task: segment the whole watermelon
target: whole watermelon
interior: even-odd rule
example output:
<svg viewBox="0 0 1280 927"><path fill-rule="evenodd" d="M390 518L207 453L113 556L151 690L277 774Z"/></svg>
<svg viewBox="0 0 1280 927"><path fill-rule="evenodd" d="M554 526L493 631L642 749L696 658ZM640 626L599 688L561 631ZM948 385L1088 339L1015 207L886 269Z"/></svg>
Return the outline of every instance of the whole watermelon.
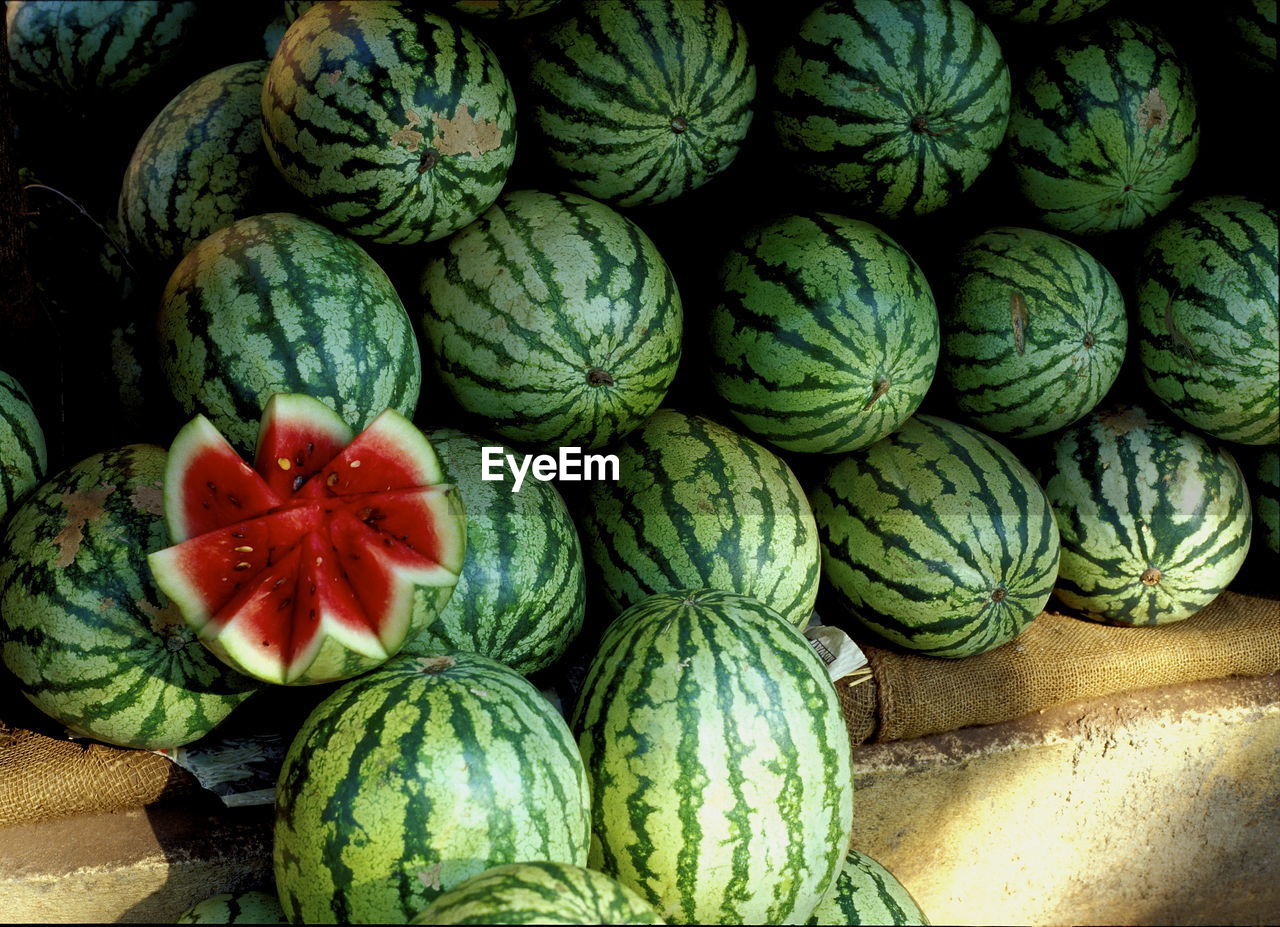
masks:
<svg viewBox="0 0 1280 927"><path fill-rule="evenodd" d="M1174 414L1218 439L1253 445L1280 443L1280 304L1277 300L1277 263L1280 258L1275 209L1241 196L1211 196L1196 201L1172 216L1150 236L1138 270L1137 300L1139 357L1147 386Z"/></svg>
<svg viewBox="0 0 1280 927"><path fill-rule="evenodd" d="M167 281L158 320L161 366L171 393L187 416L202 412L228 440L243 450L253 447L262 410L269 396L279 392L306 393L327 403L358 432L387 407L412 416L421 384L421 360L412 324L388 276L357 244L312 221L284 212L244 218L202 240L181 262Z"/></svg>
<svg viewBox="0 0 1280 927"><path fill-rule="evenodd" d="M217 894L195 905L179 916L177 924L283 924L287 923L278 900L274 894L261 891L244 891L242 892Z"/></svg>
<svg viewBox="0 0 1280 927"><path fill-rule="evenodd" d="M670 0L664 3L623 4L610 0L584 0L571 15L538 35L530 45L530 79L534 120L541 134L541 143L567 182L590 196L624 207L662 203L705 184L734 160L750 126L757 80L744 30L721 0Z"/></svg>
<svg viewBox="0 0 1280 927"><path fill-rule="evenodd" d="M728 255L720 274L720 297L710 316L713 383L734 417L754 435L784 450L817 453L843 452L870 444L901 425L919 406L933 378L938 358L938 316L931 289L920 268L894 240L870 224L827 213L783 217L749 233Z"/></svg>
<svg viewBox="0 0 1280 927"><path fill-rule="evenodd" d="M543 860L586 865L590 832L588 788L583 764L566 723L546 698L514 671L477 654L459 652L428 657L401 656L341 687L313 710L290 747L278 780L274 852L276 882L284 912L293 923L405 923L445 892L495 865Z"/></svg>
<svg viewBox="0 0 1280 927"><path fill-rule="evenodd" d="M822 541L824 572L838 602L859 624L891 643L929 656L959 658L986 652L1014 638L1040 613L1053 590L1059 562L1059 538L1047 497L1033 475L1001 444L974 429L936 417L918 414L894 434L835 463L813 493L813 508Z"/></svg>
<svg viewBox="0 0 1280 927"><path fill-rule="evenodd" d="M44 477L47 466L47 453L44 435L28 395L14 378L0 370L0 529L4 526L10 509L22 500L26 493Z"/></svg>
<svg viewBox="0 0 1280 927"><path fill-rule="evenodd" d="M822 900L807 923L811 925L929 925L929 921L905 887L883 866L870 857L851 849L846 856L833 889Z"/></svg>
<svg viewBox="0 0 1280 927"><path fill-rule="evenodd" d="M191 49L199 23L197 3L147 0L10 0L6 6L6 32L11 72L15 86L71 104L75 109L91 109L93 104L135 88Z"/></svg>
<svg viewBox="0 0 1280 927"><path fill-rule="evenodd" d="M805 493L786 463L758 444L706 418L662 409L617 447L620 479L591 483L580 524L590 566L609 606L616 613L657 592L703 587L752 595L793 624L803 628L810 618L818 590L820 567L817 531Z"/></svg>
<svg viewBox="0 0 1280 927"><path fill-rule="evenodd" d="M1071 21L1101 9L1111 0L975 0L978 10L989 17L1023 25L1051 25Z"/></svg>
<svg viewBox="0 0 1280 927"><path fill-rule="evenodd" d="M152 122L138 142L128 166L119 199L119 223L126 232L134 255L140 253L167 270L207 235L256 212L275 175L262 149L260 97L266 62L247 62L226 66L192 83L178 94Z"/></svg>
<svg viewBox="0 0 1280 927"><path fill-rule="evenodd" d="M852 822L853 784L848 733L836 694L823 664L802 634L778 613L747 596L711 590L682 590L648 597L610 624L589 670L571 720L592 786L592 866L637 890L668 922L694 924L774 924L803 922L834 883Z"/></svg>
<svg viewBox="0 0 1280 927"><path fill-rule="evenodd" d="M1258 537L1273 556L1280 553L1280 452L1272 448L1263 451L1257 458L1252 486L1254 510L1257 519Z"/></svg>
<svg viewBox="0 0 1280 927"><path fill-rule="evenodd" d="M1186 619L1211 602L1235 577L1249 550L1252 516L1244 478L1233 456L1191 431L1162 420L1138 405L1112 405L1099 410L1057 438L1042 477L1062 535L1062 559L1056 594L1063 603L1091 619L1125 625L1158 625Z"/></svg>
<svg viewBox="0 0 1280 927"><path fill-rule="evenodd" d="M1044 223L1054 229L1084 235L1137 227L1172 204L1181 192L1198 153L1199 135L1196 100L1189 77L1173 48L1160 33L1141 23L1114 17L1072 36L1053 50L1027 78L1015 99L1008 131L1008 151L1021 191Z"/></svg>
<svg viewBox="0 0 1280 927"><path fill-rule="evenodd" d="M943 316L943 347L939 370L949 398L967 419L982 430L1001 437L1029 438L1065 427L1090 411L1111 388L1125 356L1129 328L1121 289L1105 267L1080 246L1043 231L1003 227L990 230L963 244L954 262L951 304Z"/></svg>
<svg viewBox="0 0 1280 927"><path fill-rule="evenodd" d="M425 301L424 328L441 380L465 410L482 419L485 430L512 442L540 446L578 445L591 449L613 443L641 424L659 406L675 374L681 352L682 308L674 277L649 238L629 220L603 204L575 194L526 190L506 193L479 220L449 240L441 253L428 262L421 282Z"/></svg>
<svg viewBox="0 0 1280 927"><path fill-rule="evenodd" d="M324 217L350 235L381 244L415 244L439 239L470 223L497 198L515 152L514 98L494 52L465 28L418 5L370 0L315 4L289 26L271 62L262 94L263 127L268 153L283 176Z"/></svg>
<svg viewBox="0 0 1280 927"><path fill-rule="evenodd" d="M484 448L495 448L504 455L517 453L493 440L476 437L451 429L436 429L426 433L443 466L444 482L458 486L466 513L467 541L465 561L452 597L437 618L404 643L406 653L431 653L443 648L481 653L524 674L541 669L559 658L583 624L585 604L583 557L577 531L565 503L552 483L527 478L516 493L506 481L484 480Z"/></svg>
<svg viewBox="0 0 1280 927"><path fill-rule="evenodd" d="M659 925L664 923L649 905L632 890L603 874L574 865L550 862L508 864L491 868L444 893L410 923L436 925L488 924L498 925L549 924L617 925Z"/></svg>
<svg viewBox="0 0 1280 927"><path fill-rule="evenodd" d="M779 53L772 78L777 97L773 122L780 141L805 176L823 190L838 194L843 201L886 217L921 215L938 210L970 186L988 165L1004 136L1010 109L1010 74L993 33L960 0L827 0L802 21L797 38Z"/></svg>
<svg viewBox="0 0 1280 927"><path fill-rule="evenodd" d="M162 489L166 453L151 445L132 445L91 456L43 483L13 514L0 547L0 656L26 697L42 711L79 734L117 745L147 749L170 748L204 737L255 690L257 683L226 668L202 646L169 601L155 588L145 554L166 544Z"/></svg>

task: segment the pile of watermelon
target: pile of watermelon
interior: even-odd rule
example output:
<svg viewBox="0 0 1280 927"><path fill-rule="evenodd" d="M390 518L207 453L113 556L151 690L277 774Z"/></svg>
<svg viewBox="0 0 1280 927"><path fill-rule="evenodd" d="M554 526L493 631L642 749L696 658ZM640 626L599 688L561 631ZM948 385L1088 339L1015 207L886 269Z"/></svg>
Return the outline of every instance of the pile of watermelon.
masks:
<svg viewBox="0 0 1280 927"><path fill-rule="evenodd" d="M9 0L6 11L5 208L22 213L34 312L0 305L0 715L17 717L21 696L67 732L130 748L171 748L264 716L292 741L278 780L273 872L254 893L213 897L183 916L188 923L928 923L904 886L849 844L855 818L849 733L828 670L803 632L818 616L864 642L957 661L1009 644L1048 606L1119 626L1188 620L1230 585L1264 587L1279 549L1280 352L1276 216L1251 88L1275 76L1275 0L1198 7L1119 0L826 0L808 8L711 0L468 0L263 3ZM520 485L494 461L550 461L568 447L617 463L583 482L535 465ZM305 693L302 715L273 709L284 686Z"/></svg>

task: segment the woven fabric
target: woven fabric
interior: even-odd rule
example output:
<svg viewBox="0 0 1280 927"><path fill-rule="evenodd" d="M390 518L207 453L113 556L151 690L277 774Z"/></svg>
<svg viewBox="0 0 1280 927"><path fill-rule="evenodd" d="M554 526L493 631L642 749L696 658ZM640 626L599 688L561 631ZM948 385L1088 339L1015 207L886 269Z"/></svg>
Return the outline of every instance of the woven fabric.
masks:
<svg viewBox="0 0 1280 927"><path fill-rule="evenodd" d="M1163 626L1130 628L1104 625L1053 612L1042 613L1018 638L987 653L959 660L931 658L862 645L874 674L874 693L860 693L857 701L841 696L853 742L903 740L965 727L1006 721L1060 704L1145 688L1234 676L1263 676L1280 673L1280 601L1227 592L1191 619Z"/></svg>
<svg viewBox="0 0 1280 927"><path fill-rule="evenodd" d="M11 727L0 721L0 826L34 822L85 813L105 813L177 799L189 798L203 791L191 775L167 759L148 751L124 749L98 744L54 738L29 730Z"/></svg>

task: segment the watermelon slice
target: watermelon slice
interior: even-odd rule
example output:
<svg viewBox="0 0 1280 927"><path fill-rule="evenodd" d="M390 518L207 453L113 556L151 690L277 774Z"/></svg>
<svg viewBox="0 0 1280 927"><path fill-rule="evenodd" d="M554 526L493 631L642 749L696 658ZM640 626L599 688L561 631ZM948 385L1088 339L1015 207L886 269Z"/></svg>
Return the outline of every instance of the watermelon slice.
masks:
<svg viewBox="0 0 1280 927"><path fill-rule="evenodd" d="M207 646L230 666L259 679L282 684L314 684L348 678L378 666L396 653L414 626L432 620L449 595L417 596L420 587L453 587L462 568L466 525L457 489L442 485L440 462L426 437L399 413L388 409L356 437L331 408L307 395L277 394L264 409L253 467L246 463L208 420L199 415L179 432L168 455L164 497L166 519L174 546L150 554L149 563L158 584Z"/></svg>

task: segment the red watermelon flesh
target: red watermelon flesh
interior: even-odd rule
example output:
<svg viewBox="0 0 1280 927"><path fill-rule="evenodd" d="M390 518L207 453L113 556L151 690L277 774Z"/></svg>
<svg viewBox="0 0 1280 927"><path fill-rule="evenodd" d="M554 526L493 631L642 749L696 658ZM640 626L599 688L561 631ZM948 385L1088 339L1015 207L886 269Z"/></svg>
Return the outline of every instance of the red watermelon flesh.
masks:
<svg viewBox="0 0 1280 927"><path fill-rule="evenodd" d="M166 513L175 545L152 554L149 559L158 583L211 650L237 669L264 680L288 684L310 684L346 678L377 666L399 650L414 620L415 590L423 586L450 587L455 583L464 557L465 531L458 494L453 487L436 485L442 474L437 457L422 432L393 410L386 411L355 439L328 406L304 395L273 396L264 413L254 467L250 469L206 419L198 416L180 432L170 453L165 486Z"/></svg>
<svg viewBox="0 0 1280 927"><path fill-rule="evenodd" d="M283 498L296 493L307 480L332 460L352 441L353 433L346 423L332 409L308 396L295 394L276 394L269 402L261 423L253 466L273 490Z"/></svg>

